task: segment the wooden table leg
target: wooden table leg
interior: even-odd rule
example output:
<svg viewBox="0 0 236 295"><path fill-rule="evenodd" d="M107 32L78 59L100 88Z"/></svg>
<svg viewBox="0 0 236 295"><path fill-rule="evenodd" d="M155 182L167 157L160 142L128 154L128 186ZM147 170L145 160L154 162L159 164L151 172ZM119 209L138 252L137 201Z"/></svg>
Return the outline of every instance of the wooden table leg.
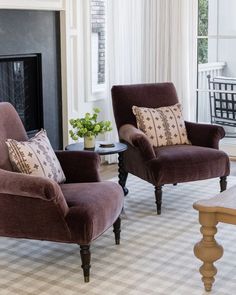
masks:
<svg viewBox="0 0 236 295"><path fill-rule="evenodd" d="M203 263L199 270L202 276L202 280L204 284L206 291L211 291L212 285L215 279L214 278L217 272L217 270L213 263L222 257L223 253L223 247L217 243L214 237L217 232L217 228L216 227L217 223L216 218L214 213L199 212L199 221L202 226L201 231L203 237L201 241L195 245L194 249L194 253L196 257L200 259Z"/></svg>
<svg viewBox="0 0 236 295"><path fill-rule="evenodd" d="M126 182L128 174L125 170L124 168L123 157L123 152L122 152L118 154L118 168L119 166L118 170L119 174L118 175L119 181L118 181L122 188L125 196L127 195L129 191L128 190L125 185L126 185Z"/></svg>

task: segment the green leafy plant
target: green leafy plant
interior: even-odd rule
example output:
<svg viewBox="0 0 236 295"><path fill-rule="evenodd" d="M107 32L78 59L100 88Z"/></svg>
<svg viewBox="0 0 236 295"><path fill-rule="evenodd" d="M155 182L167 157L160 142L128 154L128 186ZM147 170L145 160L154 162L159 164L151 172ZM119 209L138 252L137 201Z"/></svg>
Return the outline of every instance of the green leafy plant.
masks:
<svg viewBox="0 0 236 295"><path fill-rule="evenodd" d="M209 1L207 0L198 0L198 35L207 38L202 38L198 39L198 63L200 64L207 63L208 61L208 37L207 39L208 33L208 23L209 5Z"/></svg>
<svg viewBox="0 0 236 295"><path fill-rule="evenodd" d="M109 121L98 121L98 114L100 113L100 109L96 108L94 108L92 114L88 113L86 113L84 118L72 119L69 122L73 129L69 131L69 133L72 139L76 141L80 137L82 137L89 136L87 137L96 136L99 134L103 134L104 133L112 130L111 122Z"/></svg>

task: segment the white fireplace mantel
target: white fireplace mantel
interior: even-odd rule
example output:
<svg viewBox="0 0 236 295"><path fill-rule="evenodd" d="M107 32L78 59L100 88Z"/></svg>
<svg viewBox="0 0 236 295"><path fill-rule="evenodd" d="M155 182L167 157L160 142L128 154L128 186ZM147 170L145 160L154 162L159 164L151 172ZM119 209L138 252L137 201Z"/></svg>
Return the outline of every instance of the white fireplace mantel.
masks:
<svg viewBox="0 0 236 295"><path fill-rule="evenodd" d="M33 9L40 10L64 10L65 8L65 1L67 0L0 0L0 9L30 9L35 10Z"/></svg>

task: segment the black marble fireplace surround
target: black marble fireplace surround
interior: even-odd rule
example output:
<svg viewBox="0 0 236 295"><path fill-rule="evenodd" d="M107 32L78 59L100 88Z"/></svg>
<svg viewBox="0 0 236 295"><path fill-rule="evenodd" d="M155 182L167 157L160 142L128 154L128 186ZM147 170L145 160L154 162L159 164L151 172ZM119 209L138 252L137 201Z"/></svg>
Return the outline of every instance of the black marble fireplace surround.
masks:
<svg viewBox="0 0 236 295"><path fill-rule="evenodd" d="M60 48L60 30L59 13L51 11L13 10L8 10L0 9L0 80L0 88L0 101L11 101L17 103L20 109L18 110L27 130L28 130L30 135L36 130L41 127L46 129L51 142L54 148L57 149L62 147L62 113L61 90ZM3 75L5 68L8 68L7 72L10 82L9 88L7 91L7 84L6 71ZM24 106L28 108L24 113L22 109ZM23 102L18 101L25 95Z"/></svg>
<svg viewBox="0 0 236 295"><path fill-rule="evenodd" d="M0 101L6 101L11 103L17 111L22 121L29 136L33 136L43 125L43 112L42 89L42 71L41 54L27 54L29 55L0 56Z"/></svg>

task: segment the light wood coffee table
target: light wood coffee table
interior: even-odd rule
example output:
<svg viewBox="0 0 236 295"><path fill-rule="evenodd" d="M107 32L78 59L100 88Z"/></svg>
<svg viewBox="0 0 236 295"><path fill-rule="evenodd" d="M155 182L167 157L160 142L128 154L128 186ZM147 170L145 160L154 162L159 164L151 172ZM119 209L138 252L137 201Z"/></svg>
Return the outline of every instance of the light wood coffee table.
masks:
<svg viewBox="0 0 236 295"><path fill-rule="evenodd" d="M231 224L236 224L236 186L234 186L229 189L221 193L210 199L206 200L202 200L195 203L193 205L194 208L199 211L199 221L201 225L201 232L203 236L202 240L194 246L194 253L196 257L203 261L203 265L201 266L199 270L202 276L202 280L204 284L206 291L211 291L212 285L215 279L214 278L217 272L214 262L221 258L223 254L223 247L217 243L214 237L217 232L216 225L220 222Z"/></svg>

